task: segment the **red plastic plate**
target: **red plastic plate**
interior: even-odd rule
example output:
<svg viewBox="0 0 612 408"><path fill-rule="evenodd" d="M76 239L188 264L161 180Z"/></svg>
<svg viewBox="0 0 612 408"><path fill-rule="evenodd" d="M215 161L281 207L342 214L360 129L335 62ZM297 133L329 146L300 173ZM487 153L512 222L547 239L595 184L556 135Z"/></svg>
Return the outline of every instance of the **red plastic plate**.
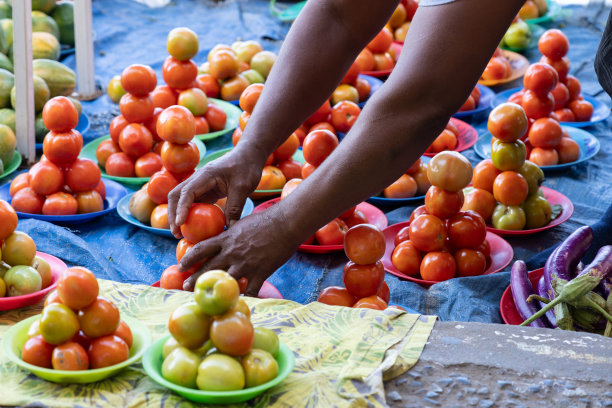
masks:
<svg viewBox="0 0 612 408"><path fill-rule="evenodd" d="M487 230L502 236L523 235L529 235L549 229L561 224L569 219L574 211L574 207L570 199L564 195L552 189L545 187L541 187L545 197L551 205L560 205L562 209L561 213L544 227L534 229L513 231L514 230L504 230L496 229L490 226L487 226Z"/></svg>
<svg viewBox="0 0 612 408"><path fill-rule="evenodd" d="M513 325L520 325L523 321L516 308L512 293L510 286L505 289L500 300L500 312L502 319L506 324ZM529 272L528 275L533 287L537 287L539 280L543 274L544 269L542 268Z"/></svg>
<svg viewBox="0 0 612 408"><path fill-rule="evenodd" d="M365 71L359 72L364 75L380 78L378 77L384 77L389 76L393 69L386 69L388 70L370 71ZM402 49L402 43L397 42L393 42L391 47L394 49L396 55L395 58L396 62L398 60Z"/></svg>
<svg viewBox="0 0 612 408"><path fill-rule="evenodd" d="M394 267L391 261L391 257L394 249L394 240L397 233L403 228L409 225L410 221L407 221L390 226L383 230L386 243L386 249L382 261L384 267L386 271L398 277L418 283L425 286L429 286L439 282L435 281L425 280L415 277L407 275L401 272ZM484 272L484 275L495 273L504 269L511 261L513 257L513 249L509 243L499 236L491 232L487 232L486 239L489 243L491 250L491 264L488 269Z"/></svg>
<svg viewBox="0 0 612 408"><path fill-rule="evenodd" d="M461 120L455 118L451 118L450 122L456 126L459 132L458 141L457 147L453 151L461 152L466 150L470 148L477 142L478 138L478 133L476 129L467 123ZM422 155L429 157L433 157L438 153L427 153L427 152Z"/></svg>
<svg viewBox="0 0 612 408"><path fill-rule="evenodd" d="M366 202L362 202L355 207L362 212L367 218L370 224L373 224L383 231L388 225L388 221L384 213L376 207ZM326 253L341 251L344 249L343 244L339 245L303 245L305 244L299 246L298 250L304 252L321 254ZM261 212L279 202L281 198L276 198L265 202L256 207L253 211L253 213Z"/></svg>
<svg viewBox="0 0 612 408"><path fill-rule="evenodd" d="M283 299L282 295L278 289L270 283L268 281L264 281L257 298L264 299ZM158 281L151 285L151 286L159 288L161 283Z"/></svg>
<svg viewBox="0 0 612 408"><path fill-rule="evenodd" d="M60 275L68 266L60 259L51 255L37 251L37 255L46 260L49 264L51 268L52 278L52 282L48 287L37 292L21 296L5 297L0 298L0 311L11 310L31 305L36 303L43 299L49 292L55 288Z"/></svg>

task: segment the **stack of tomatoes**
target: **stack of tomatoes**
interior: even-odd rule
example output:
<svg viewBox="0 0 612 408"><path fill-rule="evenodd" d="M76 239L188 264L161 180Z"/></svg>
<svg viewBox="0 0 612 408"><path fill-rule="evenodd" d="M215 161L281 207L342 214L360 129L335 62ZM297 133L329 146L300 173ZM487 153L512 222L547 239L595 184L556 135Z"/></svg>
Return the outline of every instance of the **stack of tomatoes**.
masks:
<svg viewBox="0 0 612 408"><path fill-rule="evenodd" d="M393 35L388 27L384 27L359 54L356 59L360 71L382 71L394 69L396 55L395 50L392 46L393 40Z"/></svg>
<svg viewBox="0 0 612 408"><path fill-rule="evenodd" d="M162 376L168 381L186 387L209 391L229 391L258 386L275 378L278 374L278 364L276 360L279 350L279 338L273 331L262 328L254 328L250 320L251 312L244 300L239 298L239 286L235 279L223 270L212 270L201 275L196 282L194 294L195 302L185 304L176 309L169 318L168 328L172 336L165 343L162 350L163 363L161 369Z"/></svg>
<svg viewBox="0 0 612 408"><path fill-rule="evenodd" d="M376 226L369 224L359 224L348 230L344 239L345 252L349 259L343 270L343 279L345 287L335 286L329 287L323 290L318 297L318 301L325 304L359 308L368 308L380 310L387 308L390 297L390 291L384 280L385 271L381 260L385 251L385 239L383 234Z"/></svg>
<svg viewBox="0 0 612 408"><path fill-rule="evenodd" d="M256 41L236 41L230 46L223 44L218 44L208 53L207 62L200 65L198 80L209 97L220 97L224 100L231 101L237 101L244 90L250 85L256 83L264 83L270 72L277 57L275 53L264 50L260 43Z"/></svg>
<svg viewBox="0 0 612 408"><path fill-rule="evenodd" d="M169 229L167 206L169 192L180 183L192 175L200 159L200 154L196 144L192 140L195 135L195 122L194 117L188 109L182 106L175 105L165 109L159 113L156 125L156 132L160 139L161 169L154 173L146 184L130 198L129 208L132 215L141 222L146 223L156 228Z"/></svg>
<svg viewBox="0 0 612 408"><path fill-rule="evenodd" d="M302 164L292 158L295 153L298 149L300 142L295 131L268 157L266 164L262 171L262 177L256 189L257 190L269 190L282 189L288 180L301 177L302 171ZM248 121L263 90L263 84L256 83L247 87L240 97L239 102L240 106L243 110L239 120L239 127L235 129L232 138L233 145L236 146L240 139Z"/></svg>
<svg viewBox="0 0 612 408"><path fill-rule="evenodd" d="M386 26L393 34L394 40L400 42L404 42L406 36L414 15L418 7L418 2L415 0L402 0L398 5L386 25Z"/></svg>
<svg viewBox="0 0 612 408"><path fill-rule="evenodd" d="M524 136L528 127L528 120L522 107L513 103L505 103L496 107L490 114L487 126L493 137L491 148L491 159L483 160L474 169L472 180L474 190L468 193L465 206L481 214L484 219L491 222L496 229L515 230L538 228L547 224L551 219L552 208L539 189L544 177L542 170L534 163L526 160L526 148L520 138Z"/></svg>
<svg viewBox="0 0 612 408"><path fill-rule="evenodd" d="M21 357L24 362L41 367L59 370L82 370L102 368L115 365L128 359L133 338L130 328L125 322L120 320L120 312L111 301L99 295L98 283L93 273L84 267L72 267L63 272L58 281L57 288L48 295L39 319L35 320L30 327L27 334L28 338L23 347Z"/></svg>
<svg viewBox="0 0 612 408"><path fill-rule="evenodd" d="M220 234L225 229L225 216L223 211L218 204L194 203L189 210L186 222L179 228L183 237L178 243L176 249L177 264L184 256L196 243ZM178 269L178 265L174 265L169 267L162 273L160 281L160 287L168 289L182 289L184 280L198 270L203 263L199 263L183 274Z"/></svg>
<svg viewBox="0 0 612 408"><path fill-rule="evenodd" d="M409 198L416 196L424 195L427 190L431 185L427 176L427 164L419 158L401 177L383 190L383 196L386 198L396 199Z"/></svg>
<svg viewBox="0 0 612 408"><path fill-rule="evenodd" d="M67 97L55 97L46 103L42 113L44 124L50 131L45 137L43 143L43 157L27 173L21 174L12 181L10 188L12 199L12 205L16 211L33 214L56 215L73 215L79 213L90 213L104 210L105 187L101 179L101 172L97 165L91 160L78 158L83 142L81 134L74 129L78 122L78 113L72 102Z"/></svg>
<svg viewBox="0 0 612 408"><path fill-rule="evenodd" d="M420 275L422 279L430 281L443 281L458 276L471 276L482 275L490 262L490 249L486 237L486 226L484 220L477 212L461 210L464 200L463 190L469 183L472 173L472 167L468 160L458 152L442 152L435 156L428 165L428 175L432 184L425 197L425 205L417 208L411 215L410 224L399 231L394 240L395 247L391 259L394 266L403 273L410 276Z"/></svg>
<svg viewBox="0 0 612 408"><path fill-rule="evenodd" d="M529 118L534 119L551 116L565 122L578 121L589 121L593 112L593 107L581 94L581 85L577 78L569 74L570 62L566 55L569 49L569 42L566 36L559 29L549 29L541 36L538 42L538 48L543 55L538 63L532 64L524 78L524 89L512 95L510 101L523 105ZM552 71L547 67L553 67ZM556 72L556 77L552 72Z"/></svg>
<svg viewBox="0 0 612 408"><path fill-rule="evenodd" d="M425 153L438 153L442 151L449 150L454 150L458 146L458 142L459 132L456 126L449 120L445 128L441 133L428 148Z"/></svg>
<svg viewBox="0 0 612 408"><path fill-rule="evenodd" d="M504 56L502 50L498 47L491 58L481 76L481 79L487 81L504 79L510 77L512 69L510 63Z"/></svg>

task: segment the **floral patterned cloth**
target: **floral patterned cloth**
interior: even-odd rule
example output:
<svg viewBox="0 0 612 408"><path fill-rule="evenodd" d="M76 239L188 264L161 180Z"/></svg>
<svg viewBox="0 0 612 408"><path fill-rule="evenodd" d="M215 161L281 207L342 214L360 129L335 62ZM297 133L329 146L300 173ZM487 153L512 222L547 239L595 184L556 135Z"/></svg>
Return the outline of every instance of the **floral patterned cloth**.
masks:
<svg viewBox="0 0 612 408"><path fill-rule="evenodd" d="M436 317L410 314L394 309L384 311L344 308L315 303L304 305L285 300L266 300L245 298L252 310L252 320L255 325L273 329L295 354L295 369L284 382L251 401L237 406L306 407L361 407L386 405L383 381L404 373L417 362L435 322ZM116 376L104 381L87 385L65 385L46 382L14 365L4 355L0 355L0 405L71 407L188 407L197 406L153 382L145 373L140 363L132 365ZM181 304L192 301L193 294L180 291L169 291L141 285L133 285L100 280L101 294L115 302L122 314L139 320L149 328L154 340L167 334L167 323L170 313ZM0 339L13 323L41 312L41 304L9 312L0 312Z"/></svg>

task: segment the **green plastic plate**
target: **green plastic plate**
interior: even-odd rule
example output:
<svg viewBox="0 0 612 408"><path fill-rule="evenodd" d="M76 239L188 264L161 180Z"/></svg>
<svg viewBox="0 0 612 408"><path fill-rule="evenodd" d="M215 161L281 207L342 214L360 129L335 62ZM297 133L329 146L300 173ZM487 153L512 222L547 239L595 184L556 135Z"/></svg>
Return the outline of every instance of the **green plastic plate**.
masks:
<svg viewBox="0 0 612 408"><path fill-rule="evenodd" d="M297 3L289 5L283 5L283 7L277 7L278 5L275 0L270 0L270 10L271 14L275 16L280 20L284 22L291 22L295 20L305 5L306 1L297 2Z"/></svg>
<svg viewBox="0 0 612 408"><path fill-rule="evenodd" d="M113 180L132 188L137 188L149 181L150 177L121 177L108 175L103 168L100 168L102 177ZM80 157L89 159L97 163L96 151L100 143L111 138L107 135L94 139L83 147L79 156ZM198 148L200 155L200 162L197 167L198 168L204 164L202 161L206 153L206 148L204 144L196 138L192 139Z"/></svg>
<svg viewBox="0 0 612 408"><path fill-rule="evenodd" d="M177 385L163 378L161 374L161 367L163 363L162 354L163 345L170 336L169 335L155 341L146 351L143 357L142 363L146 373L157 383L175 392L185 398L198 403L221 404L228 404L241 402L249 400L261 394L267 390L281 383L292 372L294 365L294 358L293 353L286 345L281 342L278 356L276 357L279 367L279 372L277 377L270 381L259 386L233 391L204 391L185 387Z"/></svg>
<svg viewBox="0 0 612 408"><path fill-rule="evenodd" d="M14 154L9 164L7 165L2 174L0 174L0 179L1 179L8 176L14 172L18 169L22 162L22 157L20 153L16 150L15 150Z"/></svg>
<svg viewBox="0 0 612 408"><path fill-rule="evenodd" d="M2 347L4 355L11 361L23 369L29 371L39 377L48 381L56 383L69 384L75 383L82 384L92 383L103 380L112 376L131 364L137 362L143 355L148 346L151 344L151 335L149 330L145 325L134 319L123 317L122 318L129 326L133 335L133 342L128 359L121 363L108 367L96 369L75 371L56 370L38 367L27 363L21 360L21 351L23 346L27 340L27 332L33 321L40 317L35 315L16 324L7 331L2 340Z"/></svg>
<svg viewBox="0 0 612 408"><path fill-rule="evenodd" d="M225 128L222 130L205 134L196 135L196 138L203 141L211 140L224 135L233 131L238 125L239 120L242 110L238 107L230 103L223 100L213 98L209 98L209 101L213 102L226 113L227 117Z"/></svg>

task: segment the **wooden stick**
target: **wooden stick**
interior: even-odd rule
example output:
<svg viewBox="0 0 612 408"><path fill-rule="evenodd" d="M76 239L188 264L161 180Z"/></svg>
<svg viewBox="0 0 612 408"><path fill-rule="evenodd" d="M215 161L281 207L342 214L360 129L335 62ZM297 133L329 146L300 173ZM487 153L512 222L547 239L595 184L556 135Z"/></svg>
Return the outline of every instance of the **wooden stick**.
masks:
<svg viewBox="0 0 612 408"><path fill-rule="evenodd" d="M96 98L100 94L96 88L94 69L94 55L92 23L92 11L91 0L80 0L74 2L75 41L76 62L78 91L80 99L88 100Z"/></svg>

